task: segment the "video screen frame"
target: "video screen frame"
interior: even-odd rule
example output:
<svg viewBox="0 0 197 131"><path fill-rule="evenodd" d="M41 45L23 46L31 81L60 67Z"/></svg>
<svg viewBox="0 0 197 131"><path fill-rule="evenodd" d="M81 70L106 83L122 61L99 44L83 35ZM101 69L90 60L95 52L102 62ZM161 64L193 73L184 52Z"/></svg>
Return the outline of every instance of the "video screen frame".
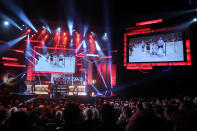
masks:
<svg viewBox="0 0 197 131"><path fill-rule="evenodd" d="M34 50L33 54L34 58L36 54L35 53L36 49L43 49L44 48L54 50L58 50L73 51L75 54L75 49L65 48L51 47L36 46L34 46ZM57 74L73 74L76 72L58 72L44 71L35 71L34 67L35 68L33 65L33 73L42 73ZM76 57L75 59L75 71L76 69ZM35 61L33 58L33 63L35 66Z"/></svg>
<svg viewBox="0 0 197 131"><path fill-rule="evenodd" d="M130 35L129 34L125 37L127 37L126 40L127 38L126 43L127 48L126 52L127 58L127 63L132 63L130 64L135 63L163 63L178 62L183 62L187 61L186 45L185 32L181 31L171 31L169 32L160 32L148 33L144 34ZM171 33L180 33L182 34L183 48L183 61L150 61L144 62L146 61L142 62L129 62L129 47L130 49L129 44L129 40L133 38L136 39L136 38L149 37L164 35L167 35Z"/></svg>
<svg viewBox="0 0 197 131"><path fill-rule="evenodd" d="M176 66L191 65L191 56L190 39L187 37L186 39L186 30L182 31L184 35L183 40L184 56L184 62L151 62L133 63L129 63L128 60L128 43L127 38L130 37L134 37L144 35L157 34L164 33L177 32L177 30L159 29L155 30L149 30L140 32L136 31L129 30L128 32L124 33L124 47L123 62L123 66L130 70L136 70L140 69L149 70L153 69L154 66ZM166 30L164 31L159 31L161 30ZM169 31L166 31L167 30Z"/></svg>

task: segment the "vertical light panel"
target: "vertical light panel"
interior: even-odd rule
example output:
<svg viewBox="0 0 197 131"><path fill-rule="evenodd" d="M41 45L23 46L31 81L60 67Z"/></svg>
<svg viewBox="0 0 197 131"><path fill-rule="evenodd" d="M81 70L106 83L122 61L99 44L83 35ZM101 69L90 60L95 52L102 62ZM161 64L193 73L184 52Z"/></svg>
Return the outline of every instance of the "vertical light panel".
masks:
<svg viewBox="0 0 197 131"><path fill-rule="evenodd" d="M99 70L98 72L97 70L98 78L98 82L101 86L102 81L99 71L102 72L101 71L101 64L98 64L98 68Z"/></svg>
<svg viewBox="0 0 197 131"><path fill-rule="evenodd" d="M92 35L89 40L90 45L92 53L95 53L96 52L96 48L94 44L95 42L95 41L92 37Z"/></svg>
<svg viewBox="0 0 197 131"><path fill-rule="evenodd" d="M31 62L28 63L27 74L27 80L31 81L32 80L33 66L31 63Z"/></svg>
<svg viewBox="0 0 197 131"><path fill-rule="evenodd" d="M112 69L110 68L112 67L111 64L107 64L107 69L106 80L108 85L111 85L112 81L111 83L111 76L112 78L111 73Z"/></svg>
<svg viewBox="0 0 197 131"><path fill-rule="evenodd" d="M89 62L88 65L88 85L91 85L92 83L92 77L93 67L93 63Z"/></svg>
<svg viewBox="0 0 197 131"><path fill-rule="evenodd" d="M102 71L103 79L106 80L106 76L107 72L106 69L106 64L103 64L102 67Z"/></svg>
<svg viewBox="0 0 197 131"><path fill-rule="evenodd" d="M124 37L124 66L126 66L127 62L127 57L126 59L127 55L127 34L125 32Z"/></svg>
<svg viewBox="0 0 197 131"><path fill-rule="evenodd" d="M154 20L142 22L136 23L136 27L137 26L145 25L158 23L163 22L163 19L156 19L158 20Z"/></svg>
<svg viewBox="0 0 197 131"><path fill-rule="evenodd" d="M187 60L187 65L191 65L191 51L190 44L190 40L186 40L186 46Z"/></svg>
<svg viewBox="0 0 197 131"><path fill-rule="evenodd" d="M116 64L113 64L112 67L112 86L116 86Z"/></svg>

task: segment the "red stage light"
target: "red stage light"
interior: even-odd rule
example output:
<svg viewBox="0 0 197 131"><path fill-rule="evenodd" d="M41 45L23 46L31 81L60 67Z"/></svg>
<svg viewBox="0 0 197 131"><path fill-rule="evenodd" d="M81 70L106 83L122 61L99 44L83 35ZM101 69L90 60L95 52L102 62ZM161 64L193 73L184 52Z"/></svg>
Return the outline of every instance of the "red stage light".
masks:
<svg viewBox="0 0 197 131"><path fill-rule="evenodd" d="M32 43L34 42L35 43L41 43L43 41L33 40L24 40L26 43L28 41Z"/></svg>
<svg viewBox="0 0 197 131"><path fill-rule="evenodd" d="M64 47L66 47L67 39L67 37L65 37L63 43Z"/></svg>
<svg viewBox="0 0 197 131"><path fill-rule="evenodd" d="M104 57L99 57L102 58L112 58L112 56L102 56Z"/></svg>
<svg viewBox="0 0 197 131"><path fill-rule="evenodd" d="M151 29L146 27L142 29L138 29L135 27L129 27L131 28L127 28L127 33L124 34L124 66L126 66L128 70L129 69L152 69L154 65L155 66L178 66L187 65L191 65L191 57L190 44L190 40L186 40L186 51L187 61L185 62L170 62L154 63L128 63L127 60L127 36L132 35L142 34L156 32L164 31L168 31L174 29L179 29L176 27L155 29ZM147 22L146 24L151 24L151 22L155 23L156 22L162 22L162 19L158 19L160 20L155 20ZM141 25L146 23L140 23Z"/></svg>
<svg viewBox="0 0 197 131"><path fill-rule="evenodd" d="M116 86L116 75L117 77L116 71L116 67L117 69L116 64L113 64L112 67L112 77L111 82L112 86Z"/></svg>
<svg viewBox="0 0 197 131"><path fill-rule="evenodd" d="M93 39L92 35L89 35L90 39L89 38L90 45L92 52L96 52L96 48L94 43L94 39Z"/></svg>
<svg viewBox="0 0 197 131"><path fill-rule="evenodd" d="M75 51L75 49L66 48L62 48L52 47L46 47L38 46L34 46L34 48L37 48L42 49L43 48L50 49L63 50L68 50Z"/></svg>
<svg viewBox="0 0 197 131"><path fill-rule="evenodd" d="M16 61L17 61L17 58L4 57L2 57L3 60Z"/></svg>
<svg viewBox="0 0 197 131"><path fill-rule="evenodd" d="M54 74L52 73L57 74L74 74L72 73L60 72L51 72L39 71L34 71L34 73L47 73Z"/></svg>
<svg viewBox="0 0 197 131"><path fill-rule="evenodd" d="M149 21L136 23L136 26L145 25L157 23L163 22L163 19L156 19L158 20L153 20Z"/></svg>
<svg viewBox="0 0 197 131"><path fill-rule="evenodd" d="M29 29L26 31L31 32L31 30Z"/></svg>
<svg viewBox="0 0 197 131"><path fill-rule="evenodd" d="M21 65L17 63L3 63L4 66L8 66L19 67L26 67L26 65Z"/></svg>
<svg viewBox="0 0 197 131"><path fill-rule="evenodd" d="M8 42L2 41L0 41L0 43L6 43Z"/></svg>
<svg viewBox="0 0 197 131"><path fill-rule="evenodd" d="M50 82L52 81L43 81L43 83L48 84L52 83ZM50 90L49 88L48 92Z"/></svg>
<svg viewBox="0 0 197 131"><path fill-rule="evenodd" d="M13 49L9 49L7 50L13 51L19 53L24 53L24 51L23 50Z"/></svg>

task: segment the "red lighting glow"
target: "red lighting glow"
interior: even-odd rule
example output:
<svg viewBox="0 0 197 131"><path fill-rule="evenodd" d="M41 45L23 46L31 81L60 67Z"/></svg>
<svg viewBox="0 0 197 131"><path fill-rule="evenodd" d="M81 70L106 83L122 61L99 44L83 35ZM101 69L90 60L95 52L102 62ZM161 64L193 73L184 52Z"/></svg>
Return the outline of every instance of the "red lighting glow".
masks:
<svg viewBox="0 0 197 131"><path fill-rule="evenodd" d="M89 41L91 49L91 50L93 53L96 52L96 48L94 42L94 40L91 34L90 37Z"/></svg>
<svg viewBox="0 0 197 131"><path fill-rule="evenodd" d="M78 63L75 65L77 65L81 66L82 64L83 63Z"/></svg>
<svg viewBox="0 0 197 131"><path fill-rule="evenodd" d="M9 49L7 50L13 51L19 53L24 53L24 51L23 50L13 49Z"/></svg>
<svg viewBox="0 0 197 131"><path fill-rule="evenodd" d="M102 58L112 58L112 56L102 56L104 57L99 57Z"/></svg>
<svg viewBox="0 0 197 131"><path fill-rule="evenodd" d="M112 86L116 86L116 64L113 64L112 67L112 81L111 82Z"/></svg>
<svg viewBox="0 0 197 131"><path fill-rule="evenodd" d="M48 37L48 35L45 35L44 39L43 40L44 43Z"/></svg>
<svg viewBox="0 0 197 131"><path fill-rule="evenodd" d="M134 70L144 69L145 70L151 70L152 68L152 66L148 67L127 67L127 69Z"/></svg>
<svg viewBox="0 0 197 131"><path fill-rule="evenodd" d="M52 83L50 82L52 81L43 81L43 83L48 84Z"/></svg>
<svg viewBox="0 0 197 131"><path fill-rule="evenodd" d="M62 50L70 50L75 51L75 49L66 48L62 48L52 47L46 47L38 46L34 46L34 48L45 48L49 49Z"/></svg>
<svg viewBox="0 0 197 131"><path fill-rule="evenodd" d="M59 72L48 72L38 71L34 71L34 73L47 73L54 74L52 73L57 74L74 74L72 73Z"/></svg>
<svg viewBox="0 0 197 131"><path fill-rule="evenodd" d="M65 37L63 41L63 46L66 47L67 39L67 37Z"/></svg>
<svg viewBox="0 0 197 131"><path fill-rule="evenodd" d="M17 58L4 57L1 58L4 60L13 61L17 61Z"/></svg>
<svg viewBox="0 0 197 131"><path fill-rule="evenodd" d="M17 67L26 67L26 65L21 65L17 63L3 63L4 66L8 66Z"/></svg>
<svg viewBox="0 0 197 131"><path fill-rule="evenodd" d="M91 84L92 80L92 73L93 67L93 63L88 63L88 84L91 85L92 83Z"/></svg>
<svg viewBox="0 0 197 131"><path fill-rule="evenodd" d="M46 73L48 74L42 73L40 74L32 74L32 76L39 76L37 75L42 76L51 76L51 74Z"/></svg>
<svg viewBox="0 0 197 131"><path fill-rule="evenodd" d="M37 43L41 43L43 41L35 40L23 40L26 42Z"/></svg>
<svg viewBox="0 0 197 131"><path fill-rule="evenodd" d="M87 69L80 69L80 71L85 71L89 69Z"/></svg>
<svg viewBox="0 0 197 131"><path fill-rule="evenodd" d="M135 29L138 27L130 27L132 28L127 28L127 33L124 34L124 66L128 69L137 70L140 69L144 70L148 70L153 68L153 66L178 66L187 65L191 65L191 55L190 44L190 40L186 40L186 57L187 59L183 62L169 62L153 63L127 63L127 36L132 35L142 34L155 32L166 31L174 29L177 29L177 27L171 28L167 28L157 29L151 30L149 27L149 29L146 27L144 27L148 29L143 30L145 29ZM155 23L156 22L160 22L158 21L162 22L162 19L157 20L159 21L156 20L147 22L146 24L150 24L151 22ZM141 25L144 23L141 23L139 24L138 25L142 24Z"/></svg>
<svg viewBox="0 0 197 131"><path fill-rule="evenodd" d="M1 41L0 39L0 43L7 43L5 41Z"/></svg>
<svg viewBox="0 0 197 131"><path fill-rule="evenodd" d="M142 22L136 23L136 26L145 25L157 23L163 22L163 19L156 19L158 20L154 20Z"/></svg>
<svg viewBox="0 0 197 131"><path fill-rule="evenodd" d="M76 39L76 47L78 47L80 43L80 36L81 35L77 34Z"/></svg>

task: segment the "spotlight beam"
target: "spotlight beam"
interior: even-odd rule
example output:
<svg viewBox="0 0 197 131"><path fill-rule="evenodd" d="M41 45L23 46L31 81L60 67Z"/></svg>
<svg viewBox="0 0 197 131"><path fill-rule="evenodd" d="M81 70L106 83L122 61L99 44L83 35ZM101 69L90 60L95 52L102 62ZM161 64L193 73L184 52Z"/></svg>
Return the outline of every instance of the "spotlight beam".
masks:
<svg viewBox="0 0 197 131"><path fill-rule="evenodd" d="M99 70L97 61L95 61L95 64L100 75L100 77L101 77L106 89L107 89L107 86L103 76L100 70Z"/></svg>
<svg viewBox="0 0 197 131"><path fill-rule="evenodd" d="M30 47L31 50L43 58L46 59L46 57L45 57L36 51L31 48ZM36 58L35 57L35 59L36 59Z"/></svg>
<svg viewBox="0 0 197 131"><path fill-rule="evenodd" d="M88 25L85 25L84 28L83 37L85 37L88 29Z"/></svg>
<svg viewBox="0 0 197 131"><path fill-rule="evenodd" d="M24 35L20 37L13 40L9 41L3 45L0 46L0 51L1 53L0 54L3 54L6 50L7 52L7 49L13 46L26 37L26 35Z"/></svg>
<svg viewBox="0 0 197 131"><path fill-rule="evenodd" d="M99 90L96 88L94 84L92 84L92 83L86 76L86 78L93 88L97 93L97 94L101 94Z"/></svg>
<svg viewBox="0 0 197 131"><path fill-rule="evenodd" d="M77 47L75 52L77 53L81 47L83 43L84 40L83 40L78 47Z"/></svg>
<svg viewBox="0 0 197 131"><path fill-rule="evenodd" d="M73 21L72 20L68 20L68 26L70 35L72 36L73 30Z"/></svg>
<svg viewBox="0 0 197 131"><path fill-rule="evenodd" d="M95 46L99 54L99 55L104 56L104 54L99 45L97 41L95 41Z"/></svg>
<svg viewBox="0 0 197 131"><path fill-rule="evenodd" d="M33 65L34 65L32 61L28 59L30 58L26 57L27 60Z"/></svg>
<svg viewBox="0 0 197 131"><path fill-rule="evenodd" d="M87 48L85 40L83 40L83 48L86 49Z"/></svg>
<svg viewBox="0 0 197 131"><path fill-rule="evenodd" d="M47 28L45 29L50 33L52 33L50 28L46 21L44 19L40 19L40 21L46 26L43 26Z"/></svg>
<svg viewBox="0 0 197 131"><path fill-rule="evenodd" d="M15 4L12 0L2 0L2 2L4 5L5 6L13 13L22 21L26 24L36 32L38 31L36 29L31 22L25 14L22 9Z"/></svg>
<svg viewBox="0 0 197 131"><path fill-rule="evenodd" d="M0 12L0 17L5 20L7 21L12 25L18 29L21 30L23 29L18 25L15 23L17 22L15 22L10 18L4 14Z"/></svg>
<svg viewBox="0 0 197 131"><path fill-rule="evenodd" d="M15 76L8 79L8 81L12 79L15 79L21 76L25 73L27 72L24 72L20 74ZM7 82L3 82L1 83L0 84L1 85L5 83Z"/></svg>

